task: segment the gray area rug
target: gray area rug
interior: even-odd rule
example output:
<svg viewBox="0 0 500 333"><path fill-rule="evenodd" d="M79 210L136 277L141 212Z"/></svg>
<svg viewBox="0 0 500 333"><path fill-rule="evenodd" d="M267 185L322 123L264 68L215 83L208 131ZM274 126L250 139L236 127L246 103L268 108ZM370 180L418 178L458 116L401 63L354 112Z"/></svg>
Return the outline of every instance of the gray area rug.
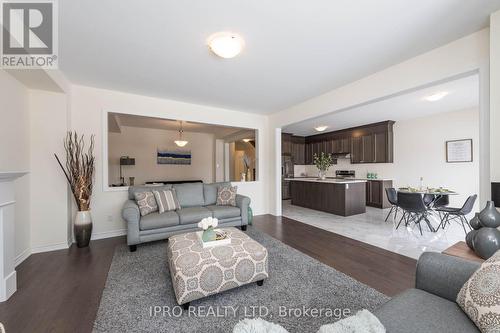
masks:
<svg viewBox="0 0 500 333"><path fill-rule="evenodd" d="M254 283L191 303L190 311L183 311L177 306L166 260L166 242L157 242L138 246L137 252L131 254L125 245L117 247L110 269L94 326L94 332L168 332L185 333L231 332L236 323L241 319L261 316L264 319L281 325L292 333L316 332L321 325L334 322L345 315L352 314L361 309L373 310L388 300L387 296L312 258L249 226L247 234L266 247L269 254L269 277L260 288Z"/></svg>

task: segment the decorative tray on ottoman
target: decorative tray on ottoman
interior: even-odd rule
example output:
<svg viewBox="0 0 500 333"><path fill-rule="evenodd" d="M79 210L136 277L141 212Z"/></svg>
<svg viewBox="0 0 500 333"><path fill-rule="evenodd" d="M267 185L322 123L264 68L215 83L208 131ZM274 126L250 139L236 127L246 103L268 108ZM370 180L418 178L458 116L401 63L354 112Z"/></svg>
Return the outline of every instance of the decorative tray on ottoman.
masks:
<svg viewBox="0 0 500 333"><path fill-rule="evenodd" d="M217 239L213 241L203 241L202 239L203 231L196 232L203 248L226 245L231 244L231 239L229 235L226 231L220 229L216 229L213 231L215 231Z"/></svg>

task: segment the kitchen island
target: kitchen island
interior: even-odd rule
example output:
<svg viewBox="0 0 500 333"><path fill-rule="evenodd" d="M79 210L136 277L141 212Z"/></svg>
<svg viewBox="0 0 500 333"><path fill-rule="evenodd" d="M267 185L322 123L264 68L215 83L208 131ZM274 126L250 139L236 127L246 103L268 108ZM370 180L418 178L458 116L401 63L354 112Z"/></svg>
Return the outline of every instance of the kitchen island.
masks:
<svg viewBox="0 0 500 333"><path fill-rule="evenodd" d="M322 180L315 178L286 178L291 184L291 203L294 205L330 213L343 216L348 216L365 213L366 211L366 180L348 179L335 179L329 178Z"/></svg>

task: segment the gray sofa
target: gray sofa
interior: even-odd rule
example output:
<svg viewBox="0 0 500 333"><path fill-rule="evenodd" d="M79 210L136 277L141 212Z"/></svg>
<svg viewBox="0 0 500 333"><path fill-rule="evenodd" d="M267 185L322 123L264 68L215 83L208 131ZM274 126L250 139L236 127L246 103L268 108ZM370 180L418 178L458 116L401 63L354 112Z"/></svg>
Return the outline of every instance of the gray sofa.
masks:
<svg viewBox="0 0 500 333"><path fill-rule="evenodd" d="M135 186L129 187L128 199L123 206L122 215L127 223L127 242L131 251L136 251L136 245L146 242L166 239L173 235L198 229L197 222L206 217L218 217L220 227L238 226L245 230L248 223L248 211L250 203L250 198L237 194L236 199L236 206L216 206L218 186L230 185L230 182L208 184L190 183L156 186ZM161 215L157 212L141 217L138 205L134 199L134 193L139 192L150 191L154 189L170 189L175 188L181 208L180 210L166 212Z"/></svg>
<svg viewBox="0 0 500 333"><path fill-rule="evenodd" d="M428 252L422 254L418 261L416 273L416 283L415 288L407 290L391 299L374 313L385 327L388 333L474 333L479 331L475 325L461 309L455 301L458 293L467 280L481 265L477 263L438 253Z"/></svg>

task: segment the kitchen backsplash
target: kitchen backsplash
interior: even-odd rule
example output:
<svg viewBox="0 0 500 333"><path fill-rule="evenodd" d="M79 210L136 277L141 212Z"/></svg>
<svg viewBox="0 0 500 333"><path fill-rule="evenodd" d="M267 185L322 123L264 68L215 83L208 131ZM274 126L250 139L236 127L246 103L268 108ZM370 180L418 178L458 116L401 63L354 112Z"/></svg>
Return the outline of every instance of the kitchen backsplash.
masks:
<svg viewBox="0 0 500 333"><path fill-rule="evenodd" d="M335 170L354 170L356 173L356 177L362 178L366 178L368 172L373 173L377 173L378 178L391 177L391 175L387 174L387 166L391 167L391 164L351 164L349 159L338 159L338 163L336 165L332 165L327 172L327 177L335 177ZM313 165L294 165L294 176L297 177L305 176L314 177L318 177L318 169Z"/></svg>

